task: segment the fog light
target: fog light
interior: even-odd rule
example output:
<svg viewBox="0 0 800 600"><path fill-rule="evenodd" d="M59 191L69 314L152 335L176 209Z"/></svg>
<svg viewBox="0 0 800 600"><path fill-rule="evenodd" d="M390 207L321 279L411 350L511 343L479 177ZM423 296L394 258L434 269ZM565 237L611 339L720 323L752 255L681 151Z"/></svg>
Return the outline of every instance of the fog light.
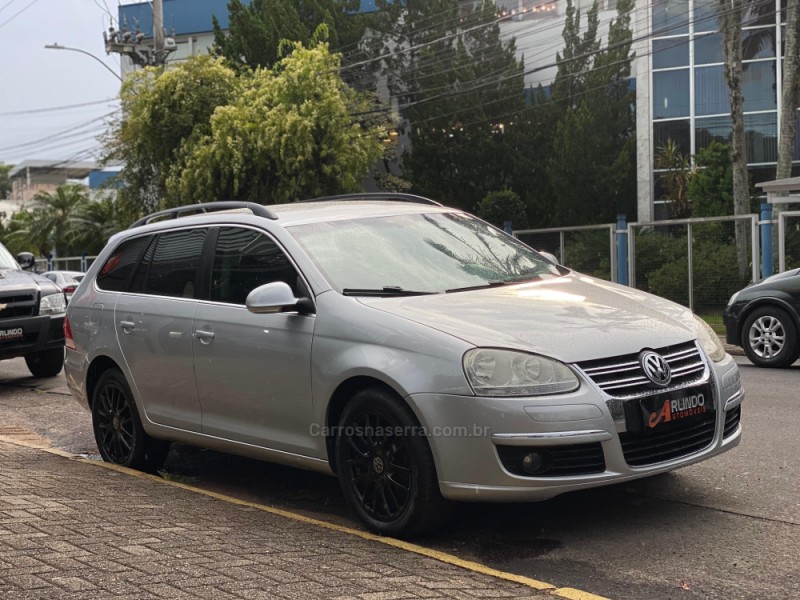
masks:
<svg viewBox="0 0 800 600"><path fill-rule="evenodd" d="M546 461L545 456L539 452L530 452L525 454L522 460L522 466L525 472L532 475L540 473L544 468Z"/></svg>

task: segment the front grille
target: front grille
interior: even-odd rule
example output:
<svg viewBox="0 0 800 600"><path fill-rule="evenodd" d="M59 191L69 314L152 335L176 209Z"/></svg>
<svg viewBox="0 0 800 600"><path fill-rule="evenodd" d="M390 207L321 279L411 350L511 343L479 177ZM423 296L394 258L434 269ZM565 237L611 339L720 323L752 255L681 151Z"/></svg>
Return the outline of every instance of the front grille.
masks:
<svg viewBox="0 0 800 600"><path fill-rule="evenodd" d="M683 421L678 421L667 426L662 429L648 430L643 432L632 432L620 433L620 439L624 456L628 466L642 466L654 464L690 455L700 451L707 447L712 443L715 431L716 412L708 412L698 419L693 419L687 422Z"/></svg>
<svg viewBox="0 0 800 600"><path fill-rule="evenodd" d="M728 438L737 430L741 417L741 404L726 413L723 438Z"/></svg>
<svg viewBox="0 0 800 600"><path fill-rule="evenodd" d="M646 377L639 362L639 353L583 362L577 364L586 375L606 393L615 398L628 398L642 396L661 390ZM670 388L682 387L696 383L704 378L707 368L699 349L693 341L654 350L665 358L669 365L672 373Z"/></svg>
<svg viewBox="0 0 800 600"><path fill-rule="evenodd" d="M550 477L573 476L605 472L605 460L600 442L582 444L528 447L522 446L496 446L498 454L504 467L510 472L516 475L528 477ZM523 458L530 453L540 453L544 459L541 468L534 470L526 470L523 465Z"/></svg>
<svg viewBox="0 0 800 600"><path fill-rule="evenodd" d="M35 295L31 294L16 294L18 295L0 296L0 304L5 306L0 312L0 320L13 318L34 316L36 309L36 300Z"/></svg>

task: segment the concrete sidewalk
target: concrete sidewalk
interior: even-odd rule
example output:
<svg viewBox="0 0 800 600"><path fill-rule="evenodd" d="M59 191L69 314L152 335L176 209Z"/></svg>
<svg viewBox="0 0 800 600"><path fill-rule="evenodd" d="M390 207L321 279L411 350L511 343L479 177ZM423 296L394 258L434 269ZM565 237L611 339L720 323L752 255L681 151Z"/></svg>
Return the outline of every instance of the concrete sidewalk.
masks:
<svg viewBox="0 0 800 600"><path fill-rule="evenodd" d="M52 598L116 598L313 599L357 598L365 600L404 598L551 598L554 590L538 591L528 586L473 571L356 536L220 500L145 477L139 477L0 440L0 597L5 599Z"/></svg>

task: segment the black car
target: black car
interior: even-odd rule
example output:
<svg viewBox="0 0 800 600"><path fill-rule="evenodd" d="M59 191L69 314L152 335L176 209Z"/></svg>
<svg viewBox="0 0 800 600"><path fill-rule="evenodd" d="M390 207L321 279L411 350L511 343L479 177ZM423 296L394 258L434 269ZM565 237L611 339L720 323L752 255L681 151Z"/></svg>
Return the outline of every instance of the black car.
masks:
<svg viewBox="0 0 800 600"><path fill-rule="evenodd" d="M797 335L800 330L800 269L794 269L767 278L756 284L744 288L732 296L724 312L724 321L726 326L728 343L741 346L752 363L760 367L786 367L794 363L800 355L800 342Z"/></svg>

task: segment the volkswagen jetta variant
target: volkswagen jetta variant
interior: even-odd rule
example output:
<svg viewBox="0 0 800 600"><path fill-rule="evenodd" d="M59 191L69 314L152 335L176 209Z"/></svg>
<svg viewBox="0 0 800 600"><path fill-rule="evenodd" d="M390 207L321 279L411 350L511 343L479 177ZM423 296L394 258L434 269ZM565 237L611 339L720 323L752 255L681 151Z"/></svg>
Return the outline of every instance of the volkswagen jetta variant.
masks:
<svg viewBox="0 0 800 600"><path fill-rule="evenodd" d="M450 501L538 501L566 492L648 476L704 460L737 446L740 438L740 405L744 396L737 367L709 326L681 305L558 266L514 238L471 215L413 195L356 195L267 207L248 203L212 203L157 213L112 238L72 297L65 322L67 379L72 394L91 411L97 444L104 461L154 471L165 461L169 441L192 444L337 475L344 496L363 523L377 533L410 536L442 523Z"/></svg>

